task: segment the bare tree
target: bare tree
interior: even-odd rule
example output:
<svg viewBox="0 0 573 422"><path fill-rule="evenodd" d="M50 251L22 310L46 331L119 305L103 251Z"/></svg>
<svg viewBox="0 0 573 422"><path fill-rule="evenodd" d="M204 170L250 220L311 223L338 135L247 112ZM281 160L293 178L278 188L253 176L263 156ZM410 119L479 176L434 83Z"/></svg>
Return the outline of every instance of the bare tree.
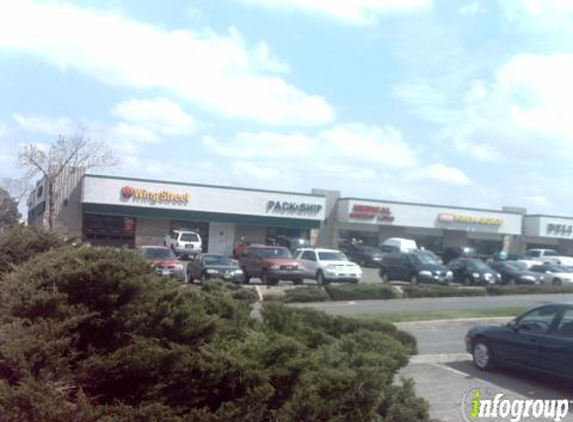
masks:
<svg viewBox="0 0 573 422"><path fill-rule="evenodd" d="M85 135L82 130L72 136L64 136L60 135L57 141L45 148L33 143L28 144L22 147L18 154L18 166L26 171L27 180L42 174L47 179L48 201L48 225L51 230L55 227L56 215L55 216L56 201L59 195L57 184L58 177L67 169L71 169L84 172L94 169L114 167L119 164L119 159L106 142L93 140Z"/></svg>
<svg viewBox="0 0 573 422"><path fill-rule="evenodd" d="M0 179L0 189L5 190L12 199L19 205L25 197L29 194L33 187L29 179L25 178L18 178L4 177Z"/></svg>

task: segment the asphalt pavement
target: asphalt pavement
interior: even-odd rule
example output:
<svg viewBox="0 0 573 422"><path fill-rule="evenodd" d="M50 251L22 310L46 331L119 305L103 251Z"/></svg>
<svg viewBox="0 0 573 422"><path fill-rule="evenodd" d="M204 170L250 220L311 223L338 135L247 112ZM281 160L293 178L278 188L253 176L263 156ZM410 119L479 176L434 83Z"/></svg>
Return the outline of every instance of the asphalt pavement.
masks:
<svg viewBox="0 0 573 422"><path fill-rule="evenodd" d="M508 320L500 319L487 321L479 320L400 323L399 328L413 334L418 341L419 355L413 357L408 366L401 371L400 375L414 380L417 394L429 401L431 416L444 422L456 422L470 419L463 419L462 412L466 414L471 405L471 394L479 388L483 398L492 398L497 394L503 394L503 399L572 399L573 395L572 388L552 378L527 375L519 372L500 369L490 372L479 371L473 364L470 355L466 353L464 345L464 335L471 326L485 324L502 324ZM488 418L487 421L510 421L508 418ZM573 421L573 415L571 411L562 421ZM522 421L544 420L548 419L523 418ZM573 403L569 406L573 411Z"/></svg>
<svg viewBox="0 0 573 422"><path fill-rule="evenodd" d="M307 306L324 311L330 314L350 316L380 314L386 313L444 311L490 309L525 307L533 307L552 302L573 301L573 294L544 294L540 295L525 295L503 296L477 297L433 298L405 299L327 302L291 305L292 306Z"/></svg>

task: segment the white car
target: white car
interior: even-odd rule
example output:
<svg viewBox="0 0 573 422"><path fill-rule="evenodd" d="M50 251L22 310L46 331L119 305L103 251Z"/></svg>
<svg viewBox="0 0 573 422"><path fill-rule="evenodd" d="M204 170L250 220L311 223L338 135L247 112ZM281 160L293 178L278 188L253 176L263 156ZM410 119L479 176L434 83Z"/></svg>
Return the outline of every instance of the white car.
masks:
<svg viewBox="0 0 573 422"><path fill-rule="evenodd" d="M557 265L561 265L569 267L573 266L573 257L566 256L560 255L553 249L529 249L526 254L532 259L542 263L548 263Z"/></svg>
<svg viewBox="0 0 573 422"><path fill-rule="evenodd" d="M305 268L305 277L309 278L316 279L318 284L327 284L333 281L345 281L354 283L358 283L362 277L362 270L360 266L352 262L339 250L327 249L318 249L304 248L297 251L296 259L302 262Z"/></svg>
<svg viewBox="0 0 573 422"><path fill-rule="evenodd" d="M573 284L573 272L567 268L561 266L550 264L538 264L539 265L535 265L529 268L529 270L535 272L543 274L543 283L548 284L558 285L567 284Z"/></svg>
<svg viewBox="0 0 573 422"><path fill-rule="evenodd" d="M395 238L388 238L383 242L381 246L383 246L395 248L396 252L410 252L419 248L415 240L403 238Z"/></svg>
<svg viewBox="0 0 573 422"><path fill-rule="evenodd" d="M194 231L181 229L182 230L175 230L165 237L164 244L167 247L171 248L176 255L183 255L188 256L195 255L202 252L202 241L200 235Z"/></svg>

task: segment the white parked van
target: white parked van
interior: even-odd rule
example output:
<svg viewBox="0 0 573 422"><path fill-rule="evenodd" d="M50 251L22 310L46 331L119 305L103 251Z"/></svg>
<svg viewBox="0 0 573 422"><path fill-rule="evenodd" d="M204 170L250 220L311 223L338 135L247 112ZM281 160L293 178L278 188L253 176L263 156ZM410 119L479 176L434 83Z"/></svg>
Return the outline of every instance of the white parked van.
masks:
<svg viewBox="0 0 573 422"><path fill-rule="evenodd" d="M397 252L409 252L418 249L416 241L411 239L401 238L389 238L384 241L381 246L385 246L389 247L393 249Z"/></svg>

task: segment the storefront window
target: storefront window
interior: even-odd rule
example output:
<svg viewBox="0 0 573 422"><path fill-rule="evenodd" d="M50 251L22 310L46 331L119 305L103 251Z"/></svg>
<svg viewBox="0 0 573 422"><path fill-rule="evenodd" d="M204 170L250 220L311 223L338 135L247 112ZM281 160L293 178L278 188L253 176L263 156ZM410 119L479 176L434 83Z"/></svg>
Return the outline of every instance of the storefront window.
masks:
<svg viewBox="0 0 573 422"><path fill-rule="evenodd" d="M298 246L303 247L307 245L310 238L310 231L306 229L275 227L267 227L266 232L266 244L271 245L275 245L288 247L290 249L294 249L296 245L292 244L293 240L297 240Z"/></svg>
<svg viewBox="0 0 573 422"><path fill-rule="evenodd" d="M135 243L135 218L130 217L110 216L95 215L91 214L85 214L83 221L83 238L94 245L107 246L121 246L134 247Z"/></svg>

